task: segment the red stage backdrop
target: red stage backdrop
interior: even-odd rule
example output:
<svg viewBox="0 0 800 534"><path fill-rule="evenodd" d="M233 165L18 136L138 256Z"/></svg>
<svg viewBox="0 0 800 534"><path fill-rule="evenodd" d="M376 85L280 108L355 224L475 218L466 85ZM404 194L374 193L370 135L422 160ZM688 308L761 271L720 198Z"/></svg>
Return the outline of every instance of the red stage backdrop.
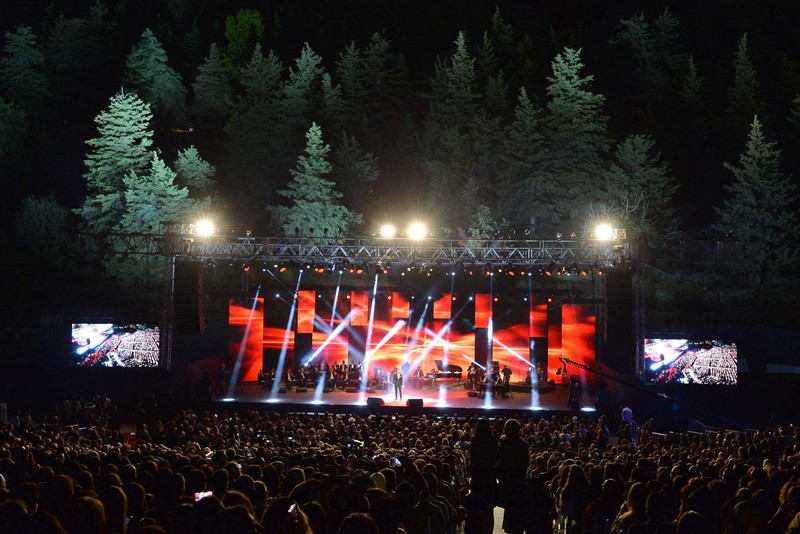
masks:
<svg viewBox="0 0 800 534"><path fill-rule="evenodd" d="M298 362L317 361L359 363L362 359L370 377L378 366L384 372L396 367L412 372L419 367L426 373L435 368L437 360L460 366L465 371L476 358L476 340L482 337L478 363L494 362L512 369L512 381L523 380L530 365L533 339L547 344L547 377L554 380L561 356L591 366L595 360L595 306L590 304L547 304L547 298L534 295L530 302L522 302L523 297L515 295L500 300L488 294L476 294L473 300L458 300L446 292L433 297L429 307L417 309L407 294L396 292L380 292L374 297L367 291L342 292L338 297L332 290L315 291L298 291L294 313L289 302L278 296L247 300L231 299L229 308L230 326L229 362L231 366L241 357L241 381L256 381L259 369L275 367L282 352L286 354L285 368ZM299 344L295 352L295 340L298 335L311 335L311 348ZM592 375L572 366L569 371L591 381ZM486 333L489 329L493 335L489 351ZM518 297L521 303L508 303Z"/></svg>

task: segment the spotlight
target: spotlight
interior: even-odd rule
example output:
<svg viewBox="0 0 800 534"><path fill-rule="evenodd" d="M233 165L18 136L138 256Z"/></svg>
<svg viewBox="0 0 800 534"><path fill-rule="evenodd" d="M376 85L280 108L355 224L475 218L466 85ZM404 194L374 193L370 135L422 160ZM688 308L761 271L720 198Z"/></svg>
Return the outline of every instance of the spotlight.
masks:
<svg viewBox="0 0 800 534"><path fill-rule="evenodd" d="M380 229L380 236L386 238L391 238L395 236L396 230L394 226L390 224L384 224Z"/></svg>
<svg viewBox="0 0 800 534"><path fill-rule="evenodd" d="M611 225L603 223L596 226L595 231L595 238L604 241L608 241L613 239L614 231Z"/></svg>
<svg viewBox="0 0 800 534"><path fill-rule="evenodd" d="M548 276L552 276L553 274L558 268L557 264L555 262L551 262L549 266L545 269L544 273Z"/></svg>
<svg viewBox="0 0 800 534"><path fill-rule="evenodd" d="M215 230L213 222L207 219L197 221L194 226L194 234L201 236L210 236L214 234Z"/></svg>
<svg viewBox="0 0 800 534"><path fill-rule="evenodd" d="M410 225L408 229L408 235L411 239L418 240L422 239L426 236L427 232L425 225L419 222L415 222Z"/></svg>

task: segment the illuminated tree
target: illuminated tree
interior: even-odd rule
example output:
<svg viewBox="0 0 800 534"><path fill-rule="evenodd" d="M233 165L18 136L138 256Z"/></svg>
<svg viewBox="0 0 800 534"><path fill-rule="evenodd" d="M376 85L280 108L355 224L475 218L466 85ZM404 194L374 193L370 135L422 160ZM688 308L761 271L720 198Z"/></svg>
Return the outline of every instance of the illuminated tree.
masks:
<svg viewBox="0 0 800 534"><path fill-rule="evenodd" d="M358 213L351 211L339 203L343 195L334 189L334 183L324 177L332 172L332 167L327 158L331 148L323 142L321 129L313 123L306 134L307 142L304 155L299 156L296 168L290 171L292 178L287 189L278 192L291 204L287 206L272 206L268 208L276 225L282 229L285 235L294 236L329 237L345 235L355 225L363 224L363 217Z"/></svg>
<svg viewBox="0 0 800 534"><path fill-rule="evenodd" d="M515 226L527 225L533 215L537 214L536 205L541 202L544 176L543 165L547 148L543 123L544 117L543 110L530 99L525 89L521 89L518 98L518 102L515 112L515 118L504 141L504 146L502 151L503 167L500 173L499 188L501 193L502 211Z"/></svg>
<svg viewBox="0 0 800 534"><path fill-rule="evenodd" d="M549 98L545 122L548 133L549 148L545 164L547 171L541 184L542 202L538 206L540 212L535 215L552 215L556 224L565 218L572 218L585 214L596 192L602 189L603 177L597 170L604 168L603 159L609 149L610 139L607 130L607 117L602 113L606 97L591 91L592 75L582 75L583 65L580 58L581 50L566 48L552 62L553 76L547 78L549 84L546 91Z"/></svg>
<svg viewBox="0 0 800 534"><path fill-rule="evenodd" d="M232 74L237 75L240 67L247 61L256 45L263 39L265 30L262 18L258 10L240 9L232 16L226 17L225 26L225 34L227 41L227 46L224 51L225 58Z"/></svg>
<svg viewBox="0 0 800 534"><path fill-rule="evenodd" d="M87 171L84 175L87 185L87 197L82 206L75 211L82 217L84 228L92 232L102 232L110 230L118 224L124 212L124 178L131 173L140 174L149 166L152 158L152 139L153 133L150 127L152 116L148 105L134 94L121 91L110 99L109 107L95 117L99 136L87 141L92 150L85 159Z"/></svg>
<svg viewBox="0 0 800 534"><path fill-rule="evenodd" d="M744 152L740 154L738 165L725 162L724 167L733 173L733 181L725 186L728 197L717 211L719 218L718 229L735 238L742 250L744 261L737 262L740 271L746 273L759 288L767 282L771 273L775 278L781 273L792 272L798 261L798 242L797 189L793 182L782 174L779 169L780 151L775 148L775 143L766 141L760 121L755 116Z"/></svg>
<svg viewBox="0 0 800 534"><path fill-rule="evenodd" d="M196 114L200 124L215 127L220 127L224 125L230 113L230 103L233 97L232 78L219 53L216 44L212 44L208 55L203 63L199 68L197 76L192 86L194 94L194 104L193 109Z"/></svg>
<svg viewBox="0 0 800 534"><path fill-rule="evenodd" d="M185 119L185 98L186 90L183 85L180 75L167 64L168 58L161 44L150 29L146 29L142 34L139 42L133 47L126 60L124 77L126 84L146 102L150 103L156 116L162 119L167 119L181 124Z"/></svg>
<svg viewBox="0 0 800 534"><path fill-rule="evenodd" d="M177 186L175 182L176 174L153 152L149 170L141 174L132 170L123 180L125 210L121 217L117 231L126 234L150 234L163 232L162 222L187 220L192 204L186 188ZM164 259L156 255L126 255L124 242L110 235L106 240L108 247L105 265L108 274L127 283L156 282L163 279Z"/></svg>
<svg viewBox="0 0 800 534"><path fill-rule="evenodd" d="M313 51L307 42L305 43L299 57L295 60L294 67L289 69L289 79L283 85L281 91L281 109L279 126L282 137L287 140L294 140L310 121L316 109L313 104L321 95L321 81L324 70L322 64L322 58Z"/></svg>
<svg viewBox="0 0 800 534"><path fill-rule="evenodd" d="M216 172L215 166L206 161L200 156L198 151L193 145L187 148L179 151L174 166L178 184L188 188L192 197L198 197L211 194L216 182L213 177Z"/></svg>
<svg viewBox="0 0 800 534"><path fill-rule="evenodd" d="M474 153L475 127L481 126L477 120L481 95L476 88L475 59L468 53L465 32L460 32L455 42L455 50L452 56L445 60L437 59L434 76L431 83L431 91L428 98L429 110L425 118L425 127L420 146L422 163L428 181L427 200L429 210L437 212L440 226L451 229L464 228L477 206L472 205L478 185L474 175L478 154ZM443 211L441 206L449 206Z"/></svg>
<svg viewBox="0 0 800 534"><path fill-rule="evenodd" d="M671 202L677 187L668 166L661 158L660 153L654 153L655 142L651 137L642 135L633 135L628 137L617 147L615 160L608 175L607 192L609 203L603 206L609 210L602 214L611 216L611 220L624 227L633 235L647 233L659 235L669 220L672 213Z"/></svg>

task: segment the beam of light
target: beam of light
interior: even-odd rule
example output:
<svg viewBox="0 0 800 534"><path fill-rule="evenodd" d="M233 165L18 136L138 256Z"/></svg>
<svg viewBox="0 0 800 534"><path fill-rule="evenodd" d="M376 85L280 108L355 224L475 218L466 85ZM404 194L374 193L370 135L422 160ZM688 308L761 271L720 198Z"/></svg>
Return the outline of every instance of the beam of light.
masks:
<svg viewBox="0 0 800 534"><path fill-rule="evenodd" d="M374 323L375 305L377 293L378 277L378 273L375 274L372 297L370 308L367 335L361 367L362 367L361 385L359 389L359 401L362 399L366 400L366 390L369 374L369 362L367 358L367 355L371 341L373 331Z"/></svg>
<svg viewBox="0 0 800 534"><path fill-rule="evenodd" d="M231 375L230 382L229 380L226 398L234 397L235 386L238 381L241 370L241 366L247 347L246 341L248 338L254 316L258 303L259 294L261 289L261 285L263 281L263 275L256 290L252 305L243 334L236 360Z"/></svg>
<svg viewBox="0 0 800 534"><path fill-rule="evenodd" d="M416 347L419 337L420 333L423 329L428 307L431 301L427 300L421 314L415 325L414 331L410 341L407 346L410 350L406 355L406 360L408 360L411 354L418 349L411 347ZM415 361L411 368L414 369L418 363L415 359Z"/></svg>
<svg viewBox="0 0 800 534"><path fill-rule="evenodd" d="M534 365L531 365L531 410L541 410L539 399L539 395L537 387L539 379L538 376L538 372L535 372ZM533 298L531 278L530 273L527 280L528 286L528 313L529 329L532 321Z"/></svg>
<svg viewBox="0 0 800 534"><path fill-rule="evenodd" d="M438 403L437 404L438 407L447 407L447 390L446 386L442 384L439 387Z"/></svg>
<svg viewBox="0 0 800 534"><path fill-rule="evenodd" d="M348 326L348 322L352 313L352 310L338 326L330 333L326 339L312 354L304 363L307 364L311 362Z"/></svg>
<svg viewBox="0 0 800 534"><path fill-rule="evenodd" d="M526 358L517 353L516 351L506 345L498 339L494 337L493 342L495 343L512 355L528 365L530 368L534 367L532 363Z"/></svg>
<svg viewBox="0 0 800 534"><path fill-rule="evenodd" d="M316 386L312 403L320 403L325 384L327 377L326 373L327 369L327 366L321 366L321 373Z"/></svg>
<svg viewBox="0 0 800 534"><path fill-rule="evenodd" d="M275 398L280 388L280 384L283 380L283 371L289 343L289 339L291 334L291 326L293 322L297 306L297 298L293 298L287 323L284 333L284 336L280 354L277 365L275 377L271 390L270 398ZM299 290L300 285L304 270L300 270L294 293L295 296Z"/></svg>
<svg viewBox="0 0 800 534"><path fill-rule="evenodd" d="M341 280L342 274L340 270L338 276L334 297L330 322L330 328L334 328L333 327L334 320L337 314L337 308L340 291Z"/></svg>
<svg viewBox="0 0 800 534"><path fill-rule="evenodd" d="M392 338L402 327L406 325L406 321L400 318L396 323L384 336L378 344L370 351L369 350L369 355L364 358L368 359L375 355L379 349L392 339Z"/></svg>

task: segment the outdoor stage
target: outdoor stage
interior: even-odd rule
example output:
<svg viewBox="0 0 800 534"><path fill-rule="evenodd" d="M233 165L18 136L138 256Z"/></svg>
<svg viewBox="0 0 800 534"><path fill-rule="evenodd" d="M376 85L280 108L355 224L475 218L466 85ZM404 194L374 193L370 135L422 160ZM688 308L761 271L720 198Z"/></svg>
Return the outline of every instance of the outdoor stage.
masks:
<svg viewBox="0 0 800 534"><path fill-rule="evenodd" d="M232 394L220 395L218 390L213 398L215 403L245 405L254 409L274 409L282 411L334 411L338 409L373 408L384 410L396 410L419 409L419 405L410 407L406 404L409 399L422 399L422 409L483 410L491 409L517 411L530 410L567 413L570 389L567 384L551 384L540 391L532 391L524 382L512 383L512 394L507 398L494 397L490 394L484 397L468 395L463 382L450 381L438 384L436 388L425 387L421 389L403 386L403 400L395 400L393 389L368 393L349 393L343 390L316 393L311 387L304 392L297 392L291 389L283 393L272 395L271 391L260 389L256 382L238 383ZM596 399L591 391L581 391L579 400L582 412L594 412ZM382 399L383 405L378 401L368 399Z"/></svg>

